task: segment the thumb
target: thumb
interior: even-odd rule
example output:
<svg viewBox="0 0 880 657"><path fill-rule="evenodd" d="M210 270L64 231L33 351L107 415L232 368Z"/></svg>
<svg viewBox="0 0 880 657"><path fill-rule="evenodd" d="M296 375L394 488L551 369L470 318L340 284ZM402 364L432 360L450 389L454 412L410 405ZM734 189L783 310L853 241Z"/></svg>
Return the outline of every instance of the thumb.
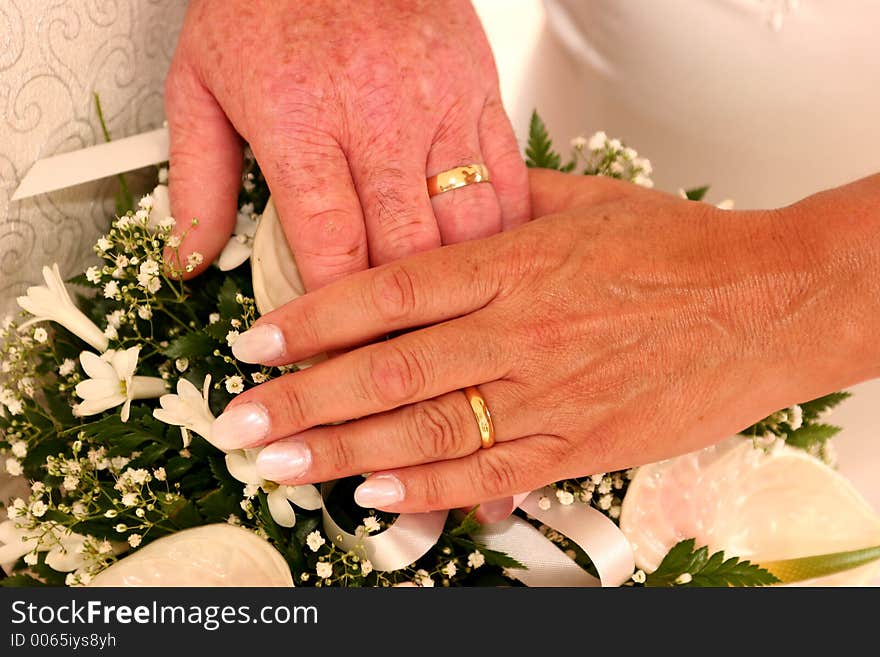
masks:
<svg viewBox="0 0 880 657"><path fill-rule="evenodd" d="M214 261L228 241L235 223L238 194L241 182L243 150L242 141L213 95L203 84L193 69L186 64L174 62L166 80L165 93L165 106L170 135L169 191L173 216L178 220L174 231L184 237L178 252L180 270L186 266L188 255L198 252L203 258L185 278L197 275Z"/></svg>
<svg viewBox="0 0 880 657"><path fill-rule="evenodd" d="M631 183L607 177L566 174L550 169L529 169L530 192L533 218L561 212L580 207L596 205L620 199L644 191Z"/></svg>

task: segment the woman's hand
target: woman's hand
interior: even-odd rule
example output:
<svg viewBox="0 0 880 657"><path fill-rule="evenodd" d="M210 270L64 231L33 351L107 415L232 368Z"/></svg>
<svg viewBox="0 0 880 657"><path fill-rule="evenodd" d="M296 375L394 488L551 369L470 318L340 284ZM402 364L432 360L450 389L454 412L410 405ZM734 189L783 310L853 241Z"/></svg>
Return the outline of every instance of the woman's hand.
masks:
<svg viewBox="0 0 880 657"><path fill-rule="evenodd" d="M295 362L323 351L357 347L394 331L410 331L354 350L308 369L273 380L239 396L213 424L213 441L228 449L268 444L257 463L265 478L294 485L371 472L355 497L361 505L405 513L464 506L529 490L556 480L642 464L698 448L734 433L775 410L849 384L877 370L877 363L854 362L867 337L846 318L857 267L852 258L833 257L825 219L795 223L806 215L796 207L782 211L729 212L611 180L536 171L532 176L532 204L544 217L514 231L420 255L353 276L302 297L258 320L233 346L240 360L274 365ZM483 450L475 419L461 388L477 385L492 412L498 443ZM836 256L856 252L865 233L836 229ZM358 418L345 425L318 426Z"/></svg>
<svg viewBox="0 0 880 657"><path fill-rule="evenodd" d="M188 231L180 256L200 251L206 268L227 242L235 222L242 163L242 138L250 144L265 176L307 289L315 289L345 275L438 246L486 236L523 223L530 217L527 173L501 102L493 56L470 1L429 2L424 0L388 1L192 0L166 84L166 107L171 137L170 188L173 214ZM493 183L473 185L429 198L425 177L471 162L487 164ZM201 220L195 229L188 222L193 216Z"/></svg>

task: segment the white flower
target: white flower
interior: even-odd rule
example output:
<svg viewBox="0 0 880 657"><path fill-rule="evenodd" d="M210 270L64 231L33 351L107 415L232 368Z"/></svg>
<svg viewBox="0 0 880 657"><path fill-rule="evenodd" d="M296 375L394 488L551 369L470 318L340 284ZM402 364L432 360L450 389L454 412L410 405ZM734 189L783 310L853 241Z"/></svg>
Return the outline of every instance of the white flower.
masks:
<svg viewBox="0 0 880 657"><path fill-rule="evenodd" d="M139 318L144 320L148 320L152 318L152 309L148 306L138 306L137 313Z"/></svg>
<svg viewBox="0 0 880 657"><path fill-rule="evenodd" d="M416 573L416 582L419 586L424 587L434 587L434 581L425 569L419 569Z"/></svg>
<svg viewBox="0 0 880 657"><path fill-rule="evenodd" d="M13 477L21 476L23 473L23 469L20 462L15 458L6 458L5 467L6 471Z"/></svg>
<svg viewBox="0 0 880 657"><path fill-rule="evenodd" d="M556 496L561 505L566 506L571 505L574 501L574 497L571 492L560 489L556 491Z"/></svg>
<svg viewBox="0 0 880 657"><path fill-rule="evenodd" d="M68 491L72 491L76 490L79 485L80 481L79 477L72 475L67 475L64 479L62 485L64 489Z"/></svg>
<svg viewBox="0 0 880 657"><path fill-rule="evenodd" d="M83 519L88 515L88 511L86 505L80 501L73 503L71 511L74 517L78 519Z"/></svg>
<svg viewBox="0 0 880 657"><path fill-rule="evenodd" d="M123 405L121 418L124 423L129 419L131 400L158 397L165 392L165 382L158 377L134 376L140 350L140 346L122 350L109 350L101 356L85 351L80 354L81 365L89 378L76 385L76 394L84 400L73 409L76 416L85 416L97 414L116 406Z"/></svg>
<svg viewBox="0 0 880 657"><path fill-rule="evenodd" d="M104 298L111 299L119 299L120 293L118 282L113 280L105 284L103 290L103 294Z"/></svg>
<svg viewBox="0 0 880 657"><path fill-rule="evenodd" d="M218 258L217 265L221 271L230 271L243 263L251 256L254 235L257 227L257 223L252 204L248 204L240 209L237 215L235 228L231 237Z"/></svg>
<svg viewBox="0 0 880 657"><path fill-rule="evenodd" d="M590 137L587 143L588 148L592 151L598 151L604 149L608 139L606 133L603 131L598 131Z"/></svg>
<svg viewBox="0 0 880 657"><path fill-rule="evenodd" d="M788 424L790 425L791 429L795 431L799 429L803 426L803 411L801 405L793 405L788 411Z"/></svg>
<svg viewBox="0 0 880 657"><path fill-rule="evenodd" d="M261 478L257 473L256 460L263 447L251 449L236 450L227 454L225 460L228 471L234 478L243 483L260 486L267 495L267 500L270 512L275 522L284 527L293 527L296 521L295 512L290 503L307 510L315 510L322 507L321 496L316 487L310 484L295 486L279 485Z"/></svg>
<svg viewBox="0 0 880 657"><path fill-rule="evenodd" d="M153 477L158 481L165 481L167 477L167 474L164 467L159 467L153 471Z"/></svg>
<svg viewBox="0 0 880 657"><path fill-rule="evenodd" d="M646 573L642 570L638 568L632 576L632 581L638 584L644 584L646 580Z"/></svg>
<svg viewBox="0 0 880 657"><path fill-rule="evenodd" d="M63 361L59 367L59 373L63 376L67 376L74 372L76 365L76 361L72 359L68 358Z"/></svg>
<svg viewBox="0 0 880 657"><path fill-rule="evenodd" d="M317 552L320 548L320 547L324 545L326 541L321 535L319 531L315 530L309 534L306 539L306 544L313 552Z"/></svg>
<svg viewBox="0 0 880 657"><path fill-rule="evenodd" d="M584 136L579 136L572 139L571 144L572 147L577 150L582 150L588 145L588 141Z"/></svg>
<svg viewBox="0 0 880 657"><path fill-rule="evenodd" d="M48 334L46 330L42 327L38 327L34 332L33 337L36 342L41 343L45 343L48 338Z"/></svg>
<svg viewBox="0 0 880 657"><path fill-rule="evenodd" d="M607 141L607 146L610 150L617 151L622 150L622 144L620 140L615 138Z"/></svg>
<svg viewBox="0 0 880 657"><path fill-rule="evenodd" d="M227 346L232 347L239 336L239 332L235 330L230 330L226 336Z"/></svg>
<svg viewBox="0 0 880 657"><path fill-rule="evenodd" d="M232 394L240 394L244 390L243 381L242 377L238 375L234 375L227 378L225 382L225 387L228 392Z"/></svg>
<svg viewBox="0 0 880 657"><path fill-rule="evenodd" d="M159 400L161 408L153 410L153 416L164 423L181 427L181 431L184 448L190 445L191 440L188 431L193 431L210 442L211 426L215 418L211 412L209 405L209 395L211 380L211 376L207 375L204 380L201 392L188 380L182 378L177 381L177 393L163 395Z"/></svg>
<svg viewBox="0 0 880 657"><path fill-rule="evenodd" d="M210 314L208 320L209 324L217 323L220 319L220 314L215 312Z"/></svg>
<svg viewBox="0 0 880 657"><path fill-rule="evenodd" d="M265 382L269 380L269 376L262 372L254 372L252 375L252 379L255 384L260 384Z"/></svg>
<svg viewBox="0 0 880 657"><path fill-rule="evenodd" d="M34 517L42 517L47 512L48 508L47 504L41 500L37 500L31 505L30 512Z"/></svg>
<svg viewBox="0 0 880 657"><path fill-rule="evenodd" d="M48 552L45 561L51 568L60 572L74 571L84 565L83 549L86 538L54 523L42 523L36 530L29 530L18 526L13 519L0 523L0 563L13 562L25 555L34 552Z"/></svg>
<svg viewBox="0 0 880 657"><path fill-rule="evenodd" d="M369 575L373 570L373 566L370 560L366 559L361 562L361 567L362 575L365 576Z"/></svg>
<svg viewBox="0 0 880 657"><path fill-rule="evenodd" d="M110 340L114 340L118 338L118 333L117 328L109 324L104 331L104 335Z"/></svg>
<svg viewBox="0 0 880 657"><path fill-rule="evenodd" d="M134 548L138 547L142 541L142 536L139 534L131 534L128 538L128 542L131 547Z"/></svg>
<svg viewBox="0 0 880 657"><path fill-rule="evenodd" d="M472 568L478 568L485 564L485 558L483 554L479 551L474 551L468 555L468 566Z"/></svg>
<svg viewBox="0 0 880 657"><path fill-rule="evenodd" d="M96 349L103 352L107 347L108 341L99 328L74 305L64 284L57 263L50 267L45 267L41 270L46 285L28 287L26 296L17 297L17 304L35 317L24 323L22 329L36 322L50 320L60 324Z"/></svg>
<svg viewBox="0 0 880 657"><path fill-rule="evenodd" d="M128 492L123 495L121 499L122 503L127 507L135 506L138 502L139 497L137 493L132 492Z"/></svg>
<svg viewBox="0 0 880 657"><path fill-rule="evenodd" d="M363 519L363 523L365 530L369 533L376 532L382 529L378 520L375 516L369 516Z"/></svg>
<svg viewBox="0 0 880 657"><path fill-rule="evenodd" d="M551 501L546 495L542 495L539 499L537 504L540 509L545 511L550 509L552 505Z"/></svg>
<svg viewBox="0 0 880 657"><path fill-rule="evenodd" d="M189 365L189 360L186 358L179 358L175 360L175 367L180 373L184 372L188 369Z"/></svg>
<svg viewBox="0 0 880 657"><path fill-rule="evenodd" d="M97 243L97 247L98 247L100 251L105 252L111 249L113 245L111 241L105 236L103 236L98 239Z"/></svg>
<svg viewBox="0 0 880 657"><path fill-rule="evenodd" d="M332 577L333 573L333 569L331 564L327 562L321 561L316 564L316 572L319 578L326 579Z"/></svg>
<svg viewBox="0 0 880 657"><path fill-rule="evenodd" d="M18 458L24 458L27 453L27 443L22 440L17 440L12 442L10 447L13 455Z"/></svg>
<svg viewBox="0 0 880 657"><path fill-rule="evenodd" d="M450 561L444 567L442 571L447 577L451 578L455 576L457 572L457 567L454 562Z"/></svg>
<svg viewBox="0 0 880 657"><path fill-rule="evenodd" d="M86 271L86 277L88 281L94 284L100 283L101 279L101 272L99 268L95 266L90 266Z"/></svg>

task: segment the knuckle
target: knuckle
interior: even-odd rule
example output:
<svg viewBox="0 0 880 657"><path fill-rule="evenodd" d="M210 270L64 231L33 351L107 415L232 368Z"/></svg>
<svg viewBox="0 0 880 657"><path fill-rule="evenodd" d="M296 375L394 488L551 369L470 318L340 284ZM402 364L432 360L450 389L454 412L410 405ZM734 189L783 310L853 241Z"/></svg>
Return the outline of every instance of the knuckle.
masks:
<svg viewBox="0 0 880 657"><path fill-rule="evenodd" d="M477 460L478 465L476 469L475 474L478 480L474 482L474 489L484 491L491 498L509 494L514 491L517 478L514 468L508 460L489 450L482 453L483 458Z"/></svg>
<svg viewBox="0 0 880 657"><path fill-rule="evenodd" d="M432 400L413 407L411 419L413 430L413 442L421 457L427 461L433 461L457 455L460 451L461 443L461 432L457 423L440 403Z"/></svg>
<svg viewBox="0 0 880 657"><path fill-rule="evenodd" d="M359 256L365 252L365 234L362 223L349 212L333 207L318 209L306 214L295 226L298 250L303 254L313 257L333 258Z"/></svg>
<svg viewBox="0 0 880 657"><path fill-rule="evenodd" d="M284 413L284 424L292 431L298 431L309 427L305 403L302 392L292 379L286 376L278 387L278 392Z"/></svg>
<svg viewBox="0 0 880 657"><path fill-rule="evenodd" d="M428 380L426 368L421 357L413 350L399 347L389 343L385 349L377 349L370 356L370 388L381 402L392 407L397 407L419 396L425 388Z"/></svg>
<svg viewBox="0 0 880 657"><path fill-rule="evenodd" d="M334 475L343 475L355 472L356 456L351 444L342 434L338 433L331 438L325 441L322 446L326 451L323 460L325 465L329 466Z"/></svg>
<svg viewBox="0 0 880 657"><path fill-rule="evenodd" d="M443 479L437 474L429 471L424 476L421 483L421 490L424 504L427 509L432 510L448 508L446 489Z"/></svg>
<svg viewBox="0 0 880 657"><path fill-rule="evenodd" d="M394 323L404 320L412 315L417 308L416 293L416 284L413 274L405 267L401 265L393 265L377 272L373 279L370 301L382 320L387 323Z"/></svg>

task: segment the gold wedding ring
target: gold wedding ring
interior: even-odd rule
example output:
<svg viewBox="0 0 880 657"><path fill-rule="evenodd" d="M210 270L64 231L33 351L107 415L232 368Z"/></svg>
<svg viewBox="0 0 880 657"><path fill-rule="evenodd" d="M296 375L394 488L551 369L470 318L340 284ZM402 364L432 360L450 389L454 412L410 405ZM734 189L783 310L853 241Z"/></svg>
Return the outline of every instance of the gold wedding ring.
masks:
<svg viewBox="0 0 880 657"><path fill-rule="evenodd" d="M485 164L475 163L453 168L439 173L426 179L429 197L433 197L448 191L469 185L484 182L490 182L489 172Z"/></svg>
<svg viewBox="0 0 880 657"><path fill-rule="evenodd" d="M490 412L485 400L476 387L471 386L462 390L466 396L473 412L479 429L481 440L481 445L484 449L492 447L495 442L495 431Z"/></svg>

